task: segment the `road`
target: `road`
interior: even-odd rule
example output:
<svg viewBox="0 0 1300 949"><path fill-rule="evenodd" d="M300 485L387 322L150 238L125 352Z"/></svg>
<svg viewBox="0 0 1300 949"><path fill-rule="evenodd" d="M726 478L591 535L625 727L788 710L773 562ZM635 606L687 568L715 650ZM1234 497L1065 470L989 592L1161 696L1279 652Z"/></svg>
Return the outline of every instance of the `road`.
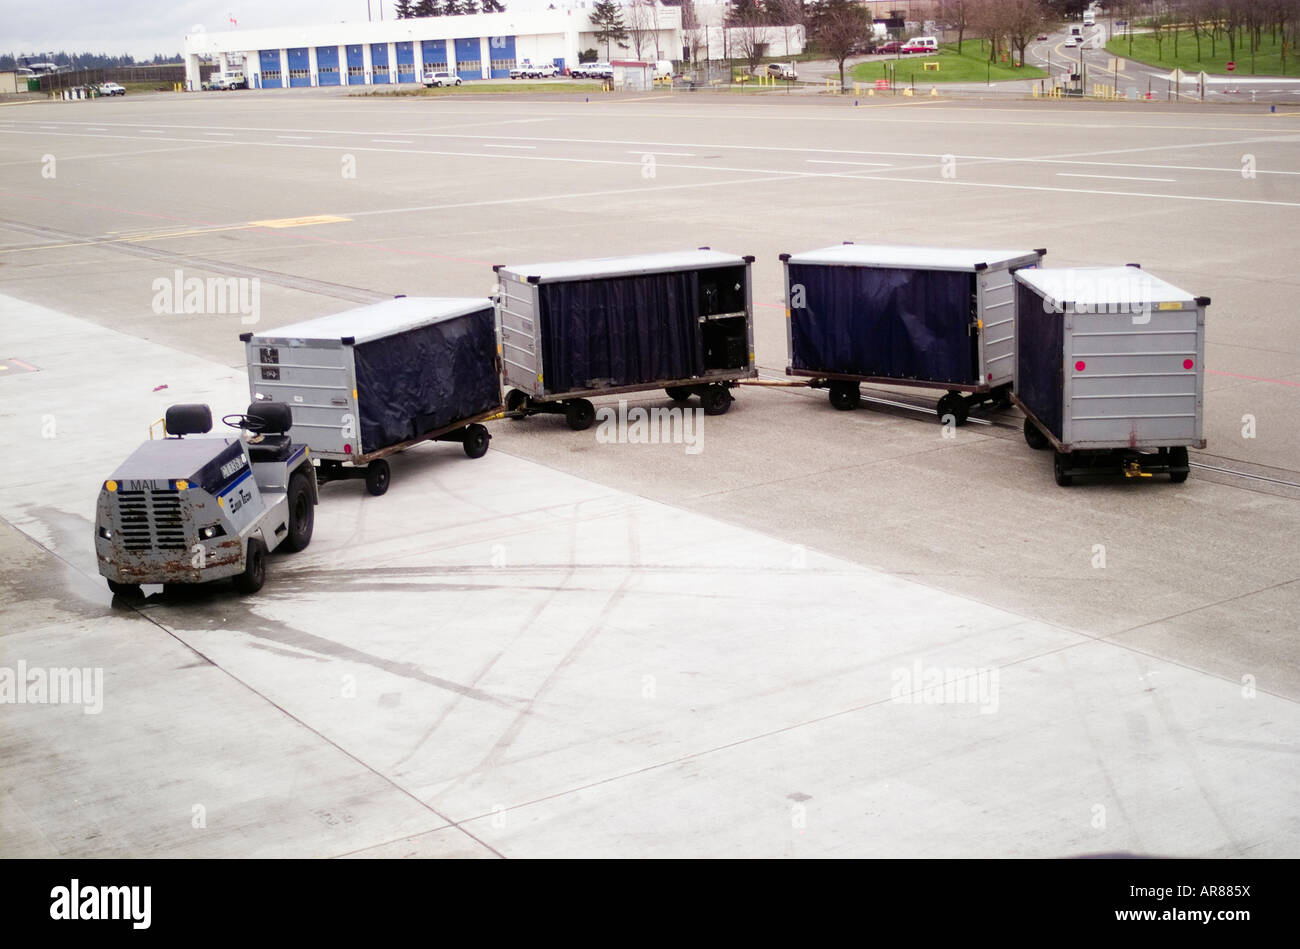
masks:
<svg viewBox="0 0 1300 949"><path fill-rule="evenodd" d="M0 435L14 457L0 495L0 665L101 668L106 692L102 714L38 703L0 707L0 851L4 855L1005 856L1119 853L1293 857L1300 853L1296 735L1300 730L1300 351L1294 330L1300 119L1280 111L1141 103L888 101L710 95L355 98L312 89L0 106ZM706 419L702 452L676 445L606 444L551 417L495 422L488 456L469 462L454 445L426 445L395 459L390 493L371 499L357 481L326 486L311 548L273 561L265 590L248 600L222 590L151 596L137 607L112 602L94 566L90 522L99 485L172 401L208 401L223 415L247 399L240 335L397 294L488 295L494 264L706 246L754 255L756 354L766 380L783 380L786 356L780 253L871 239L902 243L1047 249L1049 266L1132 262L1213 302L1208 312L1205 435L1190 481L1055 486L1049 458L1025 446L1016 412L986 414L947 438L932 413L934 393L886 393L911 407L837 412L811 390L744 388L727 415ZM155 289L192 277L257 281L257 308L177 313ZM968 689L950 703L911 684L935 673ZM652 391L629 400L645 408L669 404Z"/></svg>

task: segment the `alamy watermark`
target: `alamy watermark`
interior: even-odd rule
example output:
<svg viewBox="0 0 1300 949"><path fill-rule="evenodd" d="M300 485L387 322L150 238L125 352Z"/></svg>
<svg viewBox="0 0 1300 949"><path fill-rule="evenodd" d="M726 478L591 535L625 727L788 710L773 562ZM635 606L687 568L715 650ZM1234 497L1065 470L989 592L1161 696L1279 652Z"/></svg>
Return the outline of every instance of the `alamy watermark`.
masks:
<svg viewBox="0 0 1300 949"><path fill-rule="evenodd" d="M258 324L260 317L260 278L187 276L178 268L171 277L158 277L152 281L152 310L156 315L197 314L220 315L239 314L243 325Z"/></svg>
<svg viewBox="0 0 1300 949"><path fill-rule="evenodd" d="M1131 314L1133 325L1143 325L1150 321L1155 284L1149 276L1136 267L1099 270L1083 268L1070 269L1065 272L1063 285L1058 299L1043 297L1043 310L1047 313L1063 313L1068 304L1076 314Z"/></svg>
<svg viewBox="0 0 1300 949"><path fill-rule="evenodd" d="M67 704L82 705L84 714L99 714L103 708L103 668L52 667L48 668L37 667L29 668L24 660L18 660L16 668L0 667L0 704Z"/></svg>
<svg viewBox="0 0 1300 949"><path fill-rule="evenodd" d="M675 406L671 407L629 407L626 400L619 400L617 409L604 405L596 410L597 427L596 438L600 444L680 444L685 445L685 454L692 455L700 453L703 447L703 408Z"/></svg>
<svg viewBox="0 0 1300 949"><path fill-rule="evenodd" d="M981 714L993 714L999 710L999 669L980 667L976 668L924 666L918 658L911 667L896 668L892 673L891 701L900 704L977 704Z"/></svg>

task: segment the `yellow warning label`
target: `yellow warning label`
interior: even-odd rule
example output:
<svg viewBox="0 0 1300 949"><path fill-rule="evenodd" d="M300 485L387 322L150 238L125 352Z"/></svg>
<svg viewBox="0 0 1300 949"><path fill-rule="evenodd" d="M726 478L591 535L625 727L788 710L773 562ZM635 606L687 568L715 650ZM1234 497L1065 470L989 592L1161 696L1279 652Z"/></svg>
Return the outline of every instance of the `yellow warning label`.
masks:
<svg viewBox="0 0 1300 949"><path fill-rule="evenodd" d="M250 226L273 228L288 228L333 223L347 222L352 220L344 217L328 215L318 215L294 218L264 220L249 222Z"/></svg>
<svg viewBox="0 0 1300 949"><path fill-rule="evenodd" d="M1182 304L1175 302L1165 302L1158 305L1158 310L1182 310Z"/></svg>

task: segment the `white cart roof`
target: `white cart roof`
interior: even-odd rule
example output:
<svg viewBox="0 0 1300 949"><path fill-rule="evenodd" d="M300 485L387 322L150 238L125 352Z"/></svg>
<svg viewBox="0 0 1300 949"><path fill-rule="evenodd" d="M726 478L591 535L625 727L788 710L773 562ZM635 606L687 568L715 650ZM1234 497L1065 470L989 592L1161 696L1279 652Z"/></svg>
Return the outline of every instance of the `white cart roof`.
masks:
<svg viewBox="0 0 1300 949"><path fill-rule="evenodd" d="M492 308L492 300L481 298L402 297L252 334L252 340L290 339L303 340L339 340L348 336L360 343L382 338L436 322Z"/></svg>
<svg viewBox="0 0 1300 949"><path fill-rule="evenodd" d="M1172 285L1137 267L1096 267L1092 268L1045 268L1017 271L1015 279L1033 288L1052 305L1081 304L1090 306L1121 307L1131 304L1171 302L1191 302L1197 299L1193 295Z"/></svg>
<svg viewBox="0 0 1300 949"><path fill-rule="evenodd" d="M502 266L499 271L523 279L538 278L530 282L550 282L636 275L640 274L739 265L745 265L745 257L706 249L686 251L565 261L546 263Z"/></svg>
<svg viewBox="0 0 1300 949"><path fill-rule="evenodd" d="M813 264L969 271L976 271L978 264L991 266L1003 263L1020 264L1035 263L1041 255L1041 251L1026 249L1017 250L968 248L946 248L848 243L790 255L789 262L799 264Z"/></svg>

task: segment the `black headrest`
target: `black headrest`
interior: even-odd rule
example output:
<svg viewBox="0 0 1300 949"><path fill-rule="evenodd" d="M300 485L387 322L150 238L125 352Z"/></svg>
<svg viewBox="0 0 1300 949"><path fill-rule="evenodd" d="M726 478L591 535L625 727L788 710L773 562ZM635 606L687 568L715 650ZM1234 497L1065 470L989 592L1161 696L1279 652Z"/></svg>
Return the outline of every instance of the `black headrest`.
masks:
<svg viewBox="0 0 1300 949"><path fill-rule="evenodd" d="M212 415L208 405L197 403L171 405L165 413L165 430L168 435L178 436L209 433L212 428Z"/></svg>
<svg viewBox="0 0 1300 949"><path fill-rule="evenodd" d="M250 426L250 430L262 434L280 434L288 431L292 426L292 415L290 406L283 403L265 401L250 403L246 415L252 420L260 420L260 426Z"/></svg>

